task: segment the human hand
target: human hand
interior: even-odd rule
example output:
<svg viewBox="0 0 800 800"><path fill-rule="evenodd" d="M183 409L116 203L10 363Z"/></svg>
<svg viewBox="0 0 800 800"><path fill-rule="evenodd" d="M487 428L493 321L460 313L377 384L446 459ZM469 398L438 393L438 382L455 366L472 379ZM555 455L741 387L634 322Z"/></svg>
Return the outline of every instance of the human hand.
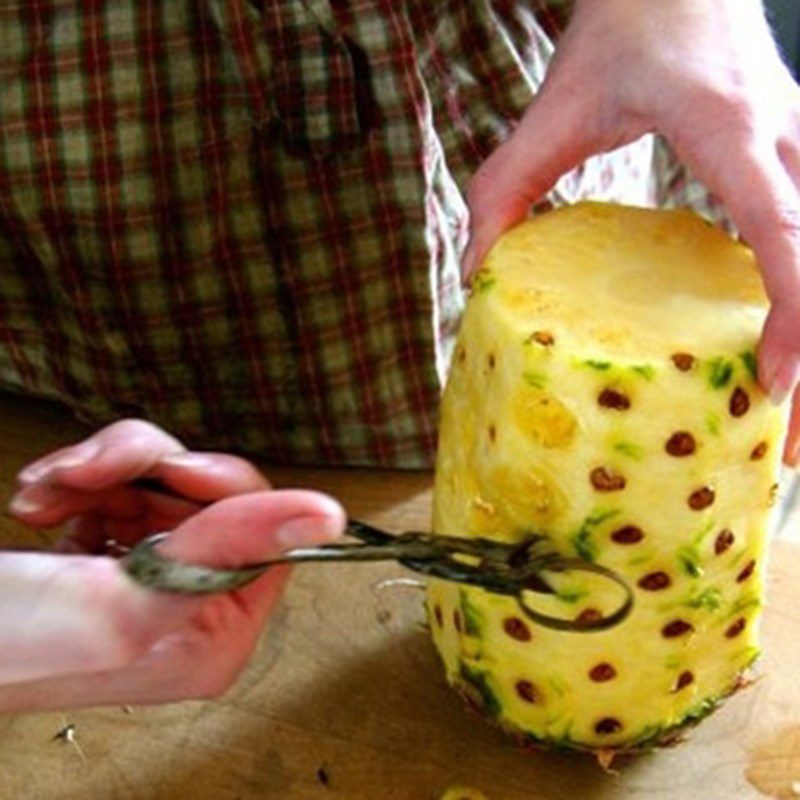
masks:
<svg viewBox="0 0 800 800"><path fill-rule="evenodd" d="M781 62L758 0L675 0L647 3L636 0L577 0L573 18L557 49L545 82L515 131L478 170L470 187L471 239L463 263L466 278L475 269L499 234L528 215L529 209L563 175L593 155L630 143L649 131L663 134L690 169L723 201L741 234L753 249L760 264L771 306L759 351L759 381L777 404L794 390L793 411L784 459L794 465L800 458L800 235L800 91Z"/></svg>
<svg viewBox="0 0 800 800"><path fill-rule="evenodd" d="M331 497L300 490L272 491L266 479L250 463L230 455L188 452L181 443L149 423L128 419L103 429L82 442L49 455L23 469L18 476L19 488L9 507L10 513L29 525L47 529L67 521L70 533L57 546L58 553L0 552L0 712L55 709L94 705L156 703L217 695L230 686L247 661L288 576L287 567L274 568L249 586L223 595L187 598L143 589L126 576L115 559L105 554L108 539L129 547L152 532L173 530L158 550L173 559L227 569L261 561L292 546L325 542L342 533L345 513ZM136 487L131 482L140 477L154 478L182 499Z"/></svg>

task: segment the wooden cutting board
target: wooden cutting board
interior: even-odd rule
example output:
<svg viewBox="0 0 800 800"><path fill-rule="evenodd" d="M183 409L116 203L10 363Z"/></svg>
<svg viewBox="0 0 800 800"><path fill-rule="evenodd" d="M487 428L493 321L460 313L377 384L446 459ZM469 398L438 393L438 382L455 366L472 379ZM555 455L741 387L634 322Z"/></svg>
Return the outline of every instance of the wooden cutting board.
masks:
<svg viewBox="0 0 800 800"><path fill-rule="evenodd" d="M800 782L800 667L800 546L779 542L773 546L761 678L700 727L678 748L641 758L615 775L604 774L589 758L524 753L515 749L500 733L467 711L447 687L423 626L420 590L412 586L385 584L381 581L411 574L389 566L300 567L251 664L234 689L219 700L128 711L118 708L0 718L0 798L105 800L149 798L308 800L435 800L450 785L479 787L490 800L721 800L793 797L792 782ZM271 469L277 484L309 485L335 492L354 514L396 529L425 526L429 512L429 476ZM0 403L0 474L8 490L10 476L26 459L82 434L59 412L3 399ZM9 520L1 520L2 543L30 541L30 536ZM75 724L75 745L52 737L68 722Z"/></svg>

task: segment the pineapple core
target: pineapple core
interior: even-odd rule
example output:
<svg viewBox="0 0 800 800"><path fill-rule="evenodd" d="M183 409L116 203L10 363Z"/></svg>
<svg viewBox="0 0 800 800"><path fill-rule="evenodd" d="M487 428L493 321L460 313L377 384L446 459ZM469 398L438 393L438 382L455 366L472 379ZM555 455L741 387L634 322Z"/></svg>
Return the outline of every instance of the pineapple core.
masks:
<svg viewBox="0 0 800 800"><path fill-rule="evenodd" d="M634 612L620 625L604 632L561 632L537 626L521 612L515 600L447 582L431 581L427 603L431 630L451 685L525 742L585 750L639 750L673 738L681 728L699 720L739 685L757 654L767 532L786 422L786 409L773 407L757 385L755 350L768 307L752 252L688 211L660 211L583 202L521 224L500 238L474 280L443 401L434 503L434 531L517 542L533 532L547 534L555 550L615 569L636 592ZM620 597L590 575L560 576L557 595L532 601L554 616L585 619L612 611Z"/></svg>

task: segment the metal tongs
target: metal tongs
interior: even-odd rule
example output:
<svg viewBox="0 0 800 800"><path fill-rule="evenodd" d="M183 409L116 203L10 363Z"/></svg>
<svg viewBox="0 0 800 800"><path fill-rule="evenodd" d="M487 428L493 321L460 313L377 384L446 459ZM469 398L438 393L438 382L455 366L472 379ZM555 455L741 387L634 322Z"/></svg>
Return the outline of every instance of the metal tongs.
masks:
<svg viewBox="0 0 800 800"><path fill-rule="evenodd" d="M393 535L359 521L349 520L345 533L362 543L338 543L289 550L275 558L240 569L224 570L176 562L159 554L155 546L167 537L166 533L151 536L136 545L122 560L125 572L140 584L153 589L175 593L199 595L230 591L250 583L271 567L280 564L310 562L362 562L395 560L410 569L427 576L477 587L493 593L516 598L520 608L527 617L542 626L563 631L600 631L618 625L628 616L633 606L633 591L614 570L581 559L564 557L547 546L547 536L533 534L520 542L511 544L480 538L468 538L413 532ZM557 596L558 592L547 579L547 573L577 573L592 573L610 581L622 590L622 601L613 613L585 615L587 618L567 619L544 614L529 604L528 593Z"/></svg>

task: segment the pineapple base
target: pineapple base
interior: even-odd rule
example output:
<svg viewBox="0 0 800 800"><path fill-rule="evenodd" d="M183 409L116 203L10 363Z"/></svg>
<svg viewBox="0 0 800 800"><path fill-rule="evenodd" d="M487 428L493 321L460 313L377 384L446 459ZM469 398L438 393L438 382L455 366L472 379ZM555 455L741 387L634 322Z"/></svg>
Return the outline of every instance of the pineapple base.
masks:
<svg viewBox="0 0 800 800"><path fill-rule="evenodd" d="M686 734L720 708L730 697L753 683L755 679L750 675L752 664L738 676L732 685L714 697L708 698L686 714L680 722L664 728L638 740L623 744L599 747L590 745L564 737L558 740L543 738L512 724L496 715L493 701L488 699L481 687L462 679L449 682L451 686L461 698L468 709L504 732L522 749L540 752L580 753L596 756L605 769L616 759L646 755L654 750L676 746L684 741Z"/></svg>

